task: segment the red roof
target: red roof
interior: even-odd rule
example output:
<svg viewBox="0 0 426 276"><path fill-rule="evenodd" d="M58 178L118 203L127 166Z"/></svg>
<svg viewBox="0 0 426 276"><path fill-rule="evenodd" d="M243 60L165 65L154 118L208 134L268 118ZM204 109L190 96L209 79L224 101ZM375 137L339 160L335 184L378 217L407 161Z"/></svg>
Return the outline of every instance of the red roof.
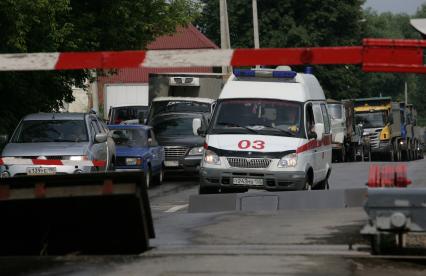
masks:
<svg viewBox="0 0 426 276"><path fill-rule="evenodd" d="M191 73L209 73L213 72L212 67L193 67L189 68L132 68L118 69L116 74L109 76L104 76L98 77L98 88L99 102L103 104L103 92L105 84L118 83L148 83L149 77L149 73L182 73L186 72ZM216 45L192 25L187 26L189 27L178 27L176 33L172 35L168 35L159 37L153 42L148 45L146 49L153 50L163 50L186 49L216 49L219 47Z"/></svg>
<svg viewBox="0 0 426 276"><path fill-rule="evenodd" d="M147 47L147 49L152 50L159 50L182 49L215 49L219 47L215 44L192 25L187 26L189 27L178 27L175 34L162 36L157 38L154 42L150 43Z"/></svg>

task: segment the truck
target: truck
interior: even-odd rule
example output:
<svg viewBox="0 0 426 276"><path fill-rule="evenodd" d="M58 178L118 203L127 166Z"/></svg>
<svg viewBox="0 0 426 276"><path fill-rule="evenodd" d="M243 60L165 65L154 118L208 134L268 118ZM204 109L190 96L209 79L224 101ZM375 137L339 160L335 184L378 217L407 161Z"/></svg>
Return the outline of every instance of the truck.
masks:
<svg viewBox="0 0 426 276"><path fill-rule="evenodd" d="M405 123L404 108L399 102L393 102L390 97L378 97L376 98L370 98L354 99L355 114L355 120L356 124L361 124L364 130L363 135L370 139L371 152L377 156L382 156L391 161L398 161L403 160L404 154L407 156L407 150L404 146L406 139L404 135L404 127Z"/></svg>
<svg viewBox="0 0 426 276"><path fill-rule="evenodd" d="M123 109L126 109L126 107L136 107L139 109L147 109L150 103L150 99L149 92L147 84L129 83L125 83L123 84L106 84L104 89L104 104L105 102L104 111L104 119L108 120L110 124L116 123L114 117L115 119L115 114L118 114L115 109L119 107ZM140 119L134 116L126 120L135 119ZM126 110L126 114L130 112Z"/></svg>
<svg viewBox="0 0 426 276"><path fill-rule="evenodd" d="M405 118L406 126L405 124L406 140L406 144L408 145L409 151L408 158L414 160L423 158L423 151L422 147L423 141L423 129L417 125L417 111L412 104L405 104L404 112L405 114Z"/></svg>
<svg viewBox="0 0 426 276"><path fill-rule="evenodd" d="M214 107L214 100L217 99L224 84L225 78L223 74L209 73L167 73L163 74L150 74L149 81L150 109L146 120L149 125L155 116L161 113L174 112L194 112L211 113Z"/></svg>
<svg viewBox="0 0 426 276"><path fill-rule="evenodd" d="M371 160L371 151L368 137L363 136L363 131L360 125L355 124L354 115L354 106L352 101L350 100L337 101L332 99L327 99L327 105L331 119L332 131L332 138L333 160L338 162L355 161L359 160L363 161L367 161Z"/></svg>

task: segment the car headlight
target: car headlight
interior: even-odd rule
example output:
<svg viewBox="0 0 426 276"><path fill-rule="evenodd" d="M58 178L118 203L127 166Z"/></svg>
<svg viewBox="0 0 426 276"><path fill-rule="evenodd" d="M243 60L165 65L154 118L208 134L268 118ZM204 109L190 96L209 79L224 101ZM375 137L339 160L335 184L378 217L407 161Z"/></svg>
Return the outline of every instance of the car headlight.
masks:
<svg viewBox="0 0 426 276"><path fill-rule="evenodd" d="M5 171L0 174L0 178L6 178L10 177L10 173L7 171Z"/></svg>
<svg viewBox="0 0 426 276"><path fill-rule="evenodd" d="M278 167L281 168L285 168L296 167L298 158L296 153L291 153L293 154L289 154L281 158L278 163Z"/></svg>
<svg viewBox="0 0 426 276"><path fill-rule="evenodd" d="M214 152L210 150L205 150L204 157L204 162L208 163L206 164L220 165L220 159L218 155Z"/></svg>
<svg viewBox="0 0 426 276"><path fill-rule="evenodd" d="M127 158L125 159L126 165L131 166L138 166L142 164L142 159L140 158Z"/></svg>
<svg viewBox="0 0 426 276"><path fill-rule="evenodd" d="M79 161L88 160L88 157L85 155L81 156L69 156L69 160L72 161Z"/></svg>
<svg viewBox="0 0 426 276"><path fill-rule="evenodd" d="M188 155L202 155L204 151L204 147L194 147L196 148L192 148L189 152Z"/></svg>

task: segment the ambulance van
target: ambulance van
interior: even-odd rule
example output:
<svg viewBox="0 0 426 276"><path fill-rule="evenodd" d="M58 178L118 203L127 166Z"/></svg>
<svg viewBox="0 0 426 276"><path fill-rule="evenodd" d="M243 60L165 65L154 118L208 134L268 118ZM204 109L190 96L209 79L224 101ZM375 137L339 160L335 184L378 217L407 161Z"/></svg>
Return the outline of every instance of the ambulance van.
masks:
<svg viewBox="0 0 426 276"><path fill-rule="evenodd" d="M324 93L315 75L299 73L289 70L260 69L254 70L236 70L227 82L220 95L211 120L207 129L198 129L198 133L205 135L205 148L200 170L199 194L208 194L224 192L243 192L249 189L280 190L296 190L329 189L328 181L331 171L331 160L332 156L330 119L328 113Z"/></svg>

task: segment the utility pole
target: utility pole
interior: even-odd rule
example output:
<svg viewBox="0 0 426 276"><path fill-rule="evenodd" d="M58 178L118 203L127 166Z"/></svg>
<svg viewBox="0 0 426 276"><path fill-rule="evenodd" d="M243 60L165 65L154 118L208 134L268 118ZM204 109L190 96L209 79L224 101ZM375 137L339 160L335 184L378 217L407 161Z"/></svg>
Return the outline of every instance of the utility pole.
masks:
<svg viewBox="0 0 426 276"><path fill-rule="evenodd" d="M406 81L405 83L405 103L407 106L408 102L408 86Z"/></svg>
<svg viewBox="0 0 426 276"><path fill-rule="evenodd" d="M230 49L230 39L229 30L228 13L227 4L226 0L219 0L220 8L220 22L221 42L221 49ZM230 68L226 66L222 66L222 73L226 74L230 73Z"/></svg>
<svg viewBox="0 0 426 276"><path fill-rule="evenodd" d="M259 36L258 17L257 4L257 0L252 0L253 19L254 38L254 45L255 49L261 48L260 47Z"/></svg>

